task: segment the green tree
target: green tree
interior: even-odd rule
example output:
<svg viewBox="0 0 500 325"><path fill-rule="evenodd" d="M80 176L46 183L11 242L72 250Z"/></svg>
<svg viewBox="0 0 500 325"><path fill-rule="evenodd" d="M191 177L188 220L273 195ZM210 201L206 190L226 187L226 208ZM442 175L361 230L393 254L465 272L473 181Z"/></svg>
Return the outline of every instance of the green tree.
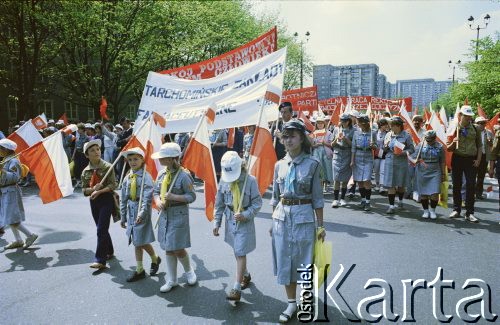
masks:
<svg viewBox="0 0 500 325"><path fill-rule="evenodd" d="M462 83L455 83L448 94L444 94L438 99L438 103L445 106L450 113L454 111L457 103L462 104L467 97L470 105L476 108L477 102L481 105L486 113L490 118L500 110L500 33L496 33L495 40L490 37L481 39L479 45L479 51L480 59L477 61L472 61L464 64L463 67L467 74L467 79ZM474 41L469 52L469 56L473 60L475 56L475 41Z"/></svg>

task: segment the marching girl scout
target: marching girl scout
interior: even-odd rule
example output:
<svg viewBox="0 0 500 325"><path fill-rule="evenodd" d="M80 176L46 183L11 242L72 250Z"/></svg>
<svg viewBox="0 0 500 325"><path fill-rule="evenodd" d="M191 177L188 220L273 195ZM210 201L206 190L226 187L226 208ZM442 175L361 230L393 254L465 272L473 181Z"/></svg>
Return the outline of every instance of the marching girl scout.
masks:
<svg viewBox="0 0 500 325"><path fill-rule="evenodd" d="M390 122L391 130L386 136L384 140L384 151L386 151L385 167L384 172L384 185L388 190L389 207L386 214L395 214L395 201L396 191L398 194L398 207L403 208L403 200L405 189L409 180L409 174L407 153L412 154L414 151L414 145L411 136L403 129L404 121L398 116L396 116L391 118Z"/></svg>
<svg viewBox="0 0 500 325"><path fill-rule="evenodd" d="M145 271L143 265L143 251L147 252L151 258L150 275L155 275L158 271L161 258L156 255L151 243L155 241L151 218L152 201L153 193L153 182L152 178L148 172L144 170L144 151L137 147L128 150L122 153L126 159L130 167L130 172L124 180L121 190L120 210L121 214L121 227L127 229L126 233L129 240L135 247L135 254L137 265L136 271L131 276L127 278L127 282L133 282L145 278ZM139 208L139 202L141 194L142 178L144 177L144 186L142 192L141 206Z"/></svg>
<svg viewBox="0 0 500 325"><path fill-rule="evenodd" d="M310 155L311 147L304 124L296 120L292 120L284 124L281 140L285 147L287 154L284 158L276 163L274 173L273 190L271 202L273 209L273 224L271 230L274 271L278 284L284 285L288 301L288 306L279 317L279 322L288 322L297 310L296 295L297 281L300 277L298 270L301 266L313 263L313 251L316 235L318 239L324 240L326 234L323 225L323 208L324 204L320 176L320 165L316 158Z"/></svg>
<svg viewBox="0 0 500 325"><path fill-rule="evenodd" d="M333 149L333 157L332 164L334 187L334 199L331 206L334 208L346 205L345 198L347 191L347 185L352 174L350 163L351 161L351 147L354 131L350 114L344 113L340 117L340 122L341 124L339 128L335 130L336 132L334 139L331 144ZM341 192L340 197L340 203L339 200L339 192Z"/></svg>
<svg viewBox="0 0 500 325"><path fill-rule="evenodd" d="M107 260L113 258L114 250L109 230L111 215L114 208L114 203L113 192L117 185L113 168L105 179L103 179L112 165L101 158L101 140L97 139L84 143L83 152L89 161L88 165L82 172L82 191L85 196L89 196L92 215L97 228L97 245L95 257L95 262L89 266L99 270L105 269Z"/></svg>
<svg viewBox="0 0 500 325"><path fill-rule="evenodd" d="M225 217L225 242L229 244L233 249L236 260L236 279L233 288L227 296L227 300L239 301L241 297L241 290L245 289L250 285L251 277L247 269L247 261L246 256L256 248L256 237L254 219L255 215L259 212L262 205L262 200L255 177L248 174L242 160L235 151L227 151L223 156L221 162L221 179L216 196L214 226L213 232L214 236L219 236L219 229L221 225L223 214ZM240 210L241 195L243 195L242 205Z"/></svg>
<svg viewBox="0 0 500 325"><path fill-rule="evenodd" d="M188 204L193 202L196 198L193 186L193 180L189 172L181 168L179 160L181 153L180 147L177 143L172 142L163 144L158 152L152 154L152 159L159 159L160 165L167 167L159 173L154 186L153 195L156 205L160 211L158 233L158 240L162 249L166 251L166 257L167 279L166 284L160 288L160 292L168 292L177 285L177 261L179 260L185 270L188 284L193 286L197 281L197 277L191 265L189 256L185 248L191 247L190 238L189 215L189 209Z"/></svg>
<svg viewBox="0 0 500 325"><path fill-rule="evenodd" d="M411 158L416 159L415 179L416 181L416 189L420 195L423 211L422 218L427 218L436 219L437 217L435 210L439 200L440 188L440 184L445 181L445 154L443 145L436 141L436 133L432 130L427 130L424 135L425 140L418 144ZM430 210L429 207L429 198L430 200Z"/></svg>
<svg viewBox="0 0 500 325"><path fill-rule="evenodd" d="M11 140L5 138L0 140L0 158L3 158L0 162L0 227L10 226L14 236L15 240L4 247L4 249L27 248L31 246L39 236L28 230L22 223L25 219L24 207L23 207L21 191L17 184L21 177L21 165L18 159L14 157L17 144ZM23 243L19 230L27 237Z"/></svg>
<svg viewBox="0 0 500 325"><path fill-rule="evenodd" d="M373 161L374 161L372 149L376 149L377 145L374 140L374 135L371 129L369 116L365 114L361 114L358 118L359 129L354 132L352 143L352 151L351 164L353 176L353 180L359 184L359 191L361 195L361 202L360 207L366 211L371 210L370 202L371 194L371 179L373 168Z"/></svg>
<svg viewBox="0 0 500 325"><path fill-rule="evenodd" d="M374 159L374 170L375 186L374 190L380 192L380 193L384 192L383 180L384 172L385 158L385 154L383 150L384 140L386 135L389 130L389 124L387 118L382 118L377 121L378 129L376 135L376 140L377 148L375 152Z"/></svg>
<svg viewBox="0 0 500 325"><path fill-rule="evenodd" d="M312 133L313 145L312 143L313 150L313 154L319 161L321 166L322 174L322 179L326 187L326 183L330 183L333 181L332 168L332 159L333 153L331 148L331 144L333 140L333 135L330 131L326 130L326 124L327 118L322 118L318 117L316 124L316 130Z"/></svg>

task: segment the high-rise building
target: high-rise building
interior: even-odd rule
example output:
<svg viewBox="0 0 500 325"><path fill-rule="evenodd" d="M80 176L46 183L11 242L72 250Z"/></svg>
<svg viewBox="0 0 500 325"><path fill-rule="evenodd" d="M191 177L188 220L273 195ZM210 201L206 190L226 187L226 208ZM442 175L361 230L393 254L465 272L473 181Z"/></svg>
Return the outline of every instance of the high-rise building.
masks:
<svg viewBox="0 0 500 325"><path fill-rule="evenodd" d="M431 78L421 79L399 80L396 82L397 94L398 97L412 97L412 107L420 107L427 106L433 101L437 100L440 94L448 92L448 91L451 86L451 81L436 81Z"/></svg>
<svg viewBox="0 0 500 325"><path fill-rule="evenodd" d="M399 80L394 84L387 81L387 77L379 72L378 66L374 64L363 64L359 65L349 65L343 66L321 65L314 66L313 71L313 84L318 87L318 99L323 99L341 96L375 96L383 98L391 98L412 97L412 107L420 107L429 105L429 103L436 100L442 94L448 92L451 85L451 81L436 81L430 78L422 79Z"/></svg>
<svg viewBox="0 0 500 325"><path fill-rule="evenodd" d="M330 65L320 65L314 66L313 73L313 84L318 87L318 98L323 99L341 96L377 96L378 73L379 69L377 65L373 64L362 64L360 65L334 66Z"/></svg>

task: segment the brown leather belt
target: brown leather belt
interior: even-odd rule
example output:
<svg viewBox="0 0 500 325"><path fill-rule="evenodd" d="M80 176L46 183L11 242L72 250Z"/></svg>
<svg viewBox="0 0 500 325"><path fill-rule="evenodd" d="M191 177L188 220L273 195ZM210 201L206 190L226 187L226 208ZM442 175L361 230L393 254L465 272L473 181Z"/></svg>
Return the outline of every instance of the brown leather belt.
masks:
<svg viewBox="0 0 500 325"><path fill-rule="evenodd" d="M183 206L187 205L188 204L183 202L180 202L176 203L168 203L165 205L165 209L168 208L172 207Z"/></svg>
<svg viewBox="0 0 500 325"><path fill-rule="evenodd" d="M313 200L309 199L289 199L281 198L281 203L284 205L290 206L293 205L300 205L311 204Z"/></svg>

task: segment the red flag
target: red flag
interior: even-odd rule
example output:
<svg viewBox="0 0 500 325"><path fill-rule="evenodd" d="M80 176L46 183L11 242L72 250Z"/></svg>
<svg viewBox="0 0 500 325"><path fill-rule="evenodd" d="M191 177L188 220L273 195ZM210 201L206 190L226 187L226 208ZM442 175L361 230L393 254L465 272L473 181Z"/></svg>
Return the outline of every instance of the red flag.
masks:
<svg viewBox="0 0 500 325"><path fill-rule="evenodd" d="M483 109L480 105L481 104L477 103L477 107L478 115L484 118L487 118L487 116Z"/></svg>
<svg viewBox="0 0 500 325"><path fill-rule="evenodd" d="M213 124L215 119L216 113L214 108L209 107L206 113L207 121L209 124Z"/></svg>
<svg viewBox="0 0 500 325"><path fill-rule="evenodd" d="M426 108L424 108L424 120L425 122L429 122L431 118L431 112Z"/></svg>
<svg viewBox="0 0 500 325"><path fill-rule="evenodd" d="M228 140L227 147L228 148L232 149L234 147L235 139L235 128L229 128L228 136Z"/></svg>
<svg viewBox="0 0 500 325"><path fill-rule="evenodd" d="M420 141L418 134L409 116L407 111L406 110L404 102L400 108L399 115L405 122L406 127L405 128L406 131L409 132L415 145L416 145L421 142Z"/></svg>
<svg viewBox="0 0 500 325"><path fill-rule="evenodd" d="M499 122L497 122L500 117L500 112L498 112L494 117L490 119L488 123L487 123L485 127L489 130L494 134L495 134L494 126Z"/></svg>
<svg viewBox="0 0 500 325"><path fill-rule="evenodd" d="M166 126L166 121L164 117L159 114L155 112L153 112L153 119L156 124L159 125L163 128Z"/></svg>
<svg viewBox="0 0 500 325"><path fill-rule="evenodd" d="M250 151L249 164L249 169L250 174L256 177L261 195L263 195L273 180L274 166L277 160L276 153L274 149L272 136L268 128L268 122L264 113L263 115L263 107L261 107L261 111L259 114L259 120L256 126L254 137Z"/></svg>
<svg viewBox="0 0 500 325"><path fill-rule="evenodd" d="M107 102L103 95L101 98L100 111L100 115L103 120L109 120L109 117L108 117L106 112L107 108Z"/></svg>
<svg viewBox="0 0 500 325"><path fill-rule="evenodd" d="M332 112L331 119L330 117L329 125L332 125L337 126L339 124L340 120L340 115L337 111L337 107L336 106Z"/></svg>
<svg viewBox="0 0 500 325"><path fill-rule="evenodd" d="M60 118L58 119L64 121L64 125L68 125L69 124L66 113L62 113L64 114L60 116L62 117L58 117Z"/></svg>
<svg viewBox="0 0 500 325"><path fill-rule="evenodd" d="M298 119L302 120L304 123L306 128L309 132L313 132L315 128L313 124L310 121L306 115L300 110L299 109L298 115Z"/></svg>
<svg viewBox="0 0 500 325"><path fill-rule="evenodd" d="M217 185L214 165L212 157L211 146L208 135L207 117L203 116L189 143L183 158L182 165L196 174L196 176L204 181L205 207L206 216L209 221L213 221L214 214L215 198L217 190Z"/></svg>

